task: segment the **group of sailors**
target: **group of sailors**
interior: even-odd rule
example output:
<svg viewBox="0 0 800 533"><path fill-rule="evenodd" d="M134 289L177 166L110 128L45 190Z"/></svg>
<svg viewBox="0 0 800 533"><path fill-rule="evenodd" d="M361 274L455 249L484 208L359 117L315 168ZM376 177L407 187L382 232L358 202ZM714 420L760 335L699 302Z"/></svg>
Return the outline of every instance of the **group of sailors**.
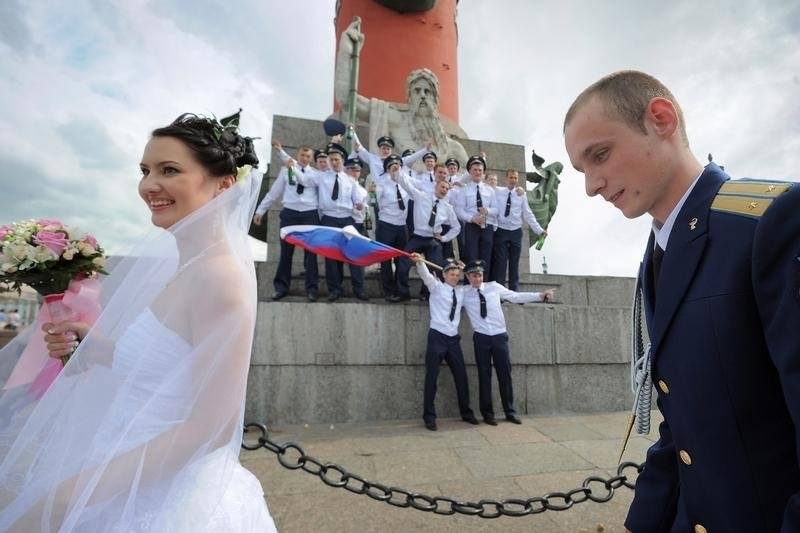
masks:
<svg viewBox="0 0 800 533"><path fill-rule="evenodd" d="M498 188L496 174L486 175L487 161L484 153L469 157L463 172L459 160L451 157L441 164L429 145L414 152L407 150L401 156L394 153L395 141L386 135L377 139L378 153L371 153L361 144L354 129L350 127L354 150L349 154L341 144L331 141L323 151L301 146L293 159L279 143L273 142L284 165L267 194L256 209L254 222L260 225L267 210L279 200L283 206L279 216L281 227L292 225L354 226L366 236L372 217L377 221L374 231L374 240L402 250L424 254L428 260L441 266L446 258L457 258L466 263L476 259L483 260L487 280L496 281L512 290L518 290L523 225L528 225L536 235L547 234L529 208L524 188L519 186L519 173L513 169L506 170L506 185ZM411 261L405 256L380 264L380 277L384 299L393 303L410 300L409 276ZM289 293L294 246L281 240L279 261L274 281L273 300L280 300ZM343 295L344 263L326 258L325 273L329 301L335 301ZM305 291L310 302L318 299L318 268L315 254L304 251ZM368 301L364 286L364 267L349 265L354 297ZM419 298L427 300L429 291L423 284ZM369 172L363 186L361 178L365 166ZM414 167L420 160L425 167L417 172Z"/></svg>
<svg viewBox="0 0 800 533"><path fill-rule="evenodd" d="M517 303L544 302L553 299L553 291L518 293L523 224L538 235L546 234L531 211L517 170L507 169L505 187L498 187L496 175L486 176L487 163L485 154L470 156L463 172L459 161L451 157L441 164L429 145L414 152L394 153L395 143L388 135L377 139L378 154L368 152L350 126L354 149L350 154L337 142L330 142L324 151L301 146L293 159L277 141L273 143L284 166L254 215L254 222L260 225L267 210L281 200L280 227L292 225L354 226L366 237L370 206L375 210L375 240L410 253L379 265L384 299L393 303L410 300L409 273L413 262L423 283L419 299L429 301L430 321L426 352L423 418L426 429L437 431L435 404L439 367L444 360L453 373L461 418L472 425L479 423L470 406L467 375L458 331L462 306L470 319L479 385L479 409L485 424L497 425L491 396L492 368L496 370L504 417L512 423L521 423L514 405L508 337L501 301ZM280 300L289 293L294 246L281 240L280 258L274 281L274 300ZM341 298L344 263L325 258L325 274L330 302ZM318 300L318 273L316 255L304 250L305 287L308 300ZM366 301L363 267L349 265L355 298ZM426 261L442 268L435 276L427 269ZM370 178L362 185L361 178L365 165ZM413 167L420 160L425 168L416 172Z"/></svg>

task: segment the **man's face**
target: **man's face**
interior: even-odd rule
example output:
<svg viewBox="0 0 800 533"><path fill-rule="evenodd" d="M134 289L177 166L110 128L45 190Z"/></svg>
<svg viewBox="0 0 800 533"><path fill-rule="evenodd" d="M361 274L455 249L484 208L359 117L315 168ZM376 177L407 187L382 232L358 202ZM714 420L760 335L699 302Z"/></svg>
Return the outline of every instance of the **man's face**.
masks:
<svg viewBox="0 0 800 533"><path fill-rule="evenodd" d="M519 176L517 172L511 172L506 174L506 184L509 189L513 189L517 186L519 178Z"/></svg>
<svg viewBox="0 0 800 533"><path fill-rule="evenodd" d="M456 164L450 163L452 164L447 165L447 170L449 175L452 176L456 174L459 170L459 168Z"/></svg>
<svg viewBox="0 0 800 533"><path fill-rule="evenodd" d="M428 172L432 171L434 167L436 164L436 160L432 157L426 157L422 160L425 165Z"/></svg>
<svg viewBox="0 0 800 533"><path fill-rule="evenodd" d="M436 167L435 172L435 179L437 182L442 181L447 179L448 175L447 170L443 167Z"/></svg>
<svg viewBox="0 0 800 533"><path fill-rule="evenodd" d="M481 164L477 163L472 165L469 169L469 173L471 177L473 182L479 182L483 180L484 174L484 169Z"/></svg>
<svg viewBox="0 0 800 533"><path fill-rule="evenodd" d="M467 275L469 283L472 287L479 288L483 281L483 272L471 272Z"/></svg>
<svg viewBox="0 0 800 533"><path fill-rule="evenodd" d="M311 161L313 156L313 152L309 149L305 149L299 151L297 155L297 161L302 167L306 167Z"/></svg>
<svg viewBox="0 0 800 533"><path fill-rule="evenodd" d="M453 287L457 286L462 274L462 270L459 268L451 268L443 273L444 282Z"/></svg>
<svg viewBox="0 0 800 533"><path fill-rule="evenodd" d="M345 169L346 173L357 180L360 177L360 173L361 169L357 166L350 166Z"/></svg>
<svg viewBox="0 0 800 533"><path fill-rule="evenodd" d="M490 174L490 175L486 177L486 184L493 188L497 186L498 179L496 175L494 174Z"/></svg>
<svg viewBox="0 0 800 533"><path fill-rule="evenodd" d="M379 154L382 159L383 159L389 156L392 152L392 147L387 144L383 144L379 146Z"/></svg>
<svg viewBox="0 0 800 533"><path fill-rule="evenodd" d="M585 176L585 187L588 197L600 195L620 210L624 216L631 219L653 211L656 204L664 193L670 173L669 160L665 157L660 138L646 121L647 135L608 115L601 100L595 96L580 107L565 129L565 143L572 165Z"/></svg>
<svg viewBox="0 0 800 533"><path fill-rule="evenodd" d="M328 154L328 160L333 171L338 172L342 171L343 163L343 157L338 153L334 152Z"/></svg>
<svg viewBox="0 0 800 533"><path fill-rule="evenodd" d="M329 162L327 156L321 156L323 157L318 157L316 160L316 166L319 171L324 172L328 170L329 168Z"/></svg>
<svg viewBox="0 0 800 533"><path fill-rule="evenodd" d="M418 79L413 82L409 88L409 102L411 109L422 115L431 115L436 106L436 98L432 87L429 82L424 79Z"/></svg>
<svg viewBox="0 0 800 533"><path fill-rule="evenodd" d="M450 187L448 181L440 181L436 183L435 190L436 197L440 199L444 198L448 192Z"/></svg>

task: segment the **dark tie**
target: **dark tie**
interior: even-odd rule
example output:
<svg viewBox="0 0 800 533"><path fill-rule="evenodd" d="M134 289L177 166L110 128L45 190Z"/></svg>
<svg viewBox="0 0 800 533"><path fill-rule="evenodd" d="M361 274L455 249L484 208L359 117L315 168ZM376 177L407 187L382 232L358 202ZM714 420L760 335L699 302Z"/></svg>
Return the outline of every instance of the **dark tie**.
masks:
<svg viewBox="0 0 800 533"><path fill-rule="evenodd" d="M428 225L432 228L434 227L437 213L439 199L436 199L433 205L428 222Z"/></svg>
<svg viewBox="0 0 800 533"><path fill-rule="evenodd" d="M512 198L512 193L513 192L509 191L505 208L505 212L504 216L507 217L510 215L511 206Z"/></svg>
<svg viewBox="0 0 800 533"><path fill-rule="evenodd" d="M433 173L429 173L429 178L431 183L435 182L434 181L432 174Z"/></svg>
<svg viewBox="0 0 800 533"><path fill-rule="evenodd" d="M401 210L405 210L405 204L402 197L399 186L400 185L396 185L396 192L398 207Z"/></svg>
<svg viewBox="0 0 800 533"><path fill-rule="evenodd" d="M483 204L479 186L476 186L476 204L477 208L479 208L483 207Z"/></svg>
<svg viewBox="0 0 800 533"><path fill-rule="evenodd" d="M336 174L335 182L334 184L332 192L331 199L335 201L338 200L339 192L339 177L337 172Z"/></svg>
<svg viewBox="0 0 800 533"><path fill-rule="evenodd" d="M653 273L654 289L657 289L659 281L660 272L664 251L657 243L652 255L652 263Z"/></svg>
<svg viewBox="0 0 800 533"><path fill-rule="evenodd" d="M480 303L480 315L482 318L486 318L487 314L487 309L486 300L480 289L476 289L479 297Z"/></svg>
<svg viewBox="0 0 800 533"><path fill-rule="evenodd" d="M455 290L453 287L452 292L452 302L449 317L450 321L454 321L455 314L457 306L457 300Z"/></svg>
<svg viewBox="0 0 800 533"><path fill-rule="evenodd" d="M298 183L296 187L296 191L298 195L302 195L304 191L304 187L302 184ZM305 173L305 168L302 168L300 169L302 173Z"/></svg>

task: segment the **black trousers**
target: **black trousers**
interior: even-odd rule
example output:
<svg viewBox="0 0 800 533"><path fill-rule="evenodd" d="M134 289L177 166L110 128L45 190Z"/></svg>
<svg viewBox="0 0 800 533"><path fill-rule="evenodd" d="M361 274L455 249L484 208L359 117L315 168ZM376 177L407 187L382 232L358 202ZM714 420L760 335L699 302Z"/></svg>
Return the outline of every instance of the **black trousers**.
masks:
<svg viewBox="0 0 800 533"><path fill-rule="evenodd" d="M519 263L521 254L522 242L522 228L514 230L506 230L499 227L495 232L493 239L493 251L491 267L491 280L506 286L506 275L508 272L508 288L514 291L518 291L519 285Z"/></svg>
<svg viewBox="0 0 800 533"><path fill-rule="evenodd" d="M414 229L414 215L413 217L414 208L413 210L414 202L410 197L407 201L406 209L407 213L406 225L408 230L408 235L413 235Z"/></svg>
<svg viewBox="0 0 800 533"><path fill-rule="evenodd" d="M405 225L396 225L382 221L378 221L376 232L376 240L380 242L399 249L404 249L408 242L407 229ZM401 258L394 258L395 269L393 273L392 261L388 261L382 262L380 266L382 289L385 296L399 295L401 291L399 284L399 276L400 262Z"/></svg>
<svg viewBox="0 0 800 533"><path fill-rule="evenodd" d="M325 270L326 282L329 294L335 293L342 294L342 284L344 276L344 263L325 258ZM353 265L349 265L354 293L364 292L364 271L363 267ZM349 225L355 225L352 217L348 217L340 218L323 215L320 222L324 226L342 228Z"/></svg>
<svg viewBox="0 0 800 533"><path fill-rule="evenodd" d="M492 366L496 370L502 405L506 416L516 414L514 406L510 356L507 333L495 335L485 335L477 332L472 335L479 382L479 406L483 418L494 418L494 412L492 402Z"/></svg>
<svg viewBox="0 0 800 533"><path fill-rule="evenodd" d="M404 249L407 252L417 252L425 255L425 259L441 266L443 262L441 245L439 241L432 237L425 237L414 234L408 241ZM411 266L411 261L406 257L401 257L399 260L397 276L398 295L405 297L410 296L409 281L409 273ZM420 293L421 296L426 296L430 293L423 283Z"/></svg>
<svg viewBox="0 0 800 533"><path fill-rule="evenodd" d="M274 288L276 292L290 292L292 262L295 246L280 240L280 254L278 266L273 283ZM319 218L317 210L299 211L283 208L279 215L280 227L295 225L319 225ZM309 251L304 251L305 285L306 292L318 292L318 275L317 256Z"/></svg>
<svg viewBox="0 0 800 533"><path fill-rule="evenodd" d="M454 251L453 246L453 242L452 240L445 243L441 243L442 247L442 255L444 259L451 258L455 259ZM441 231L442 235L444 235L451 230L451 226L444 224L441 227Z"/></svg>
<svg viewBox="0 0 800 533"><path fill-rule="evenodd" d="M462 259L465 263L477 259L483 260L484 264L484 270L488 276L491 272L492 247L494 231L493 226L487 224L485 228L471 222L465 224L464 231L464 258Z"/></svg>
<svg viewBox="0 0 800 533"><path fill-rule="evenodd" d="M435 397L437 390L437 381L442 360L446 361L453 376L457 395L460 414L462 418L472 418L474 414L469 404L469 394L467 374L462 350L460 344L460 335L449 336L431 328L428 333L425 366L426 370L424 386L423 416L424 422L431 422L436 420Z"/></svg>

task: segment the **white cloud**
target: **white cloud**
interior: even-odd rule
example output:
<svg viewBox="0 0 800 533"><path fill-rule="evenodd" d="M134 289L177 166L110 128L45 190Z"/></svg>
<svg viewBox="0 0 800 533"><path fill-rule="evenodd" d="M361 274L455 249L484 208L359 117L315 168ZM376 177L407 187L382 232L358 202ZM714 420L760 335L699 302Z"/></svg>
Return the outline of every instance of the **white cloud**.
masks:
<svg viewBox="0 0 800 533"><path fill-rule="evenodd" d="M218 2L214 0L110 3L94 0L25 3L9 0L0 6L0 90L5 97L0 103L0 221L44 215L60 217L94 231L113 250L122 248L147 228L148 216L136 193L137 162L149 131L185 111L223 115L243 106L242 131L262 137L257 144L263 162L269 161L268 144L273 114L322 119L331 112L334 59L333 0ZM800 109L794 96L800 88L800 6L795 2L760 1L692 3L649 0L607 3L506 0L499 2L459 2L460 123L473 138L523 144L550 159L567 163L561 131L563 116L574 95L604 74L620 68L638 68L654 74L670 86L684 107L692 146L701 161L709 151L736 177L753 176L797 179L800 166ZM565 164L557 216L544 251L551 273L634 275L648 230L648 220L627 221L600 200L585 197L582 177ZM543 252L532 252L537 271Z"/></svg>

